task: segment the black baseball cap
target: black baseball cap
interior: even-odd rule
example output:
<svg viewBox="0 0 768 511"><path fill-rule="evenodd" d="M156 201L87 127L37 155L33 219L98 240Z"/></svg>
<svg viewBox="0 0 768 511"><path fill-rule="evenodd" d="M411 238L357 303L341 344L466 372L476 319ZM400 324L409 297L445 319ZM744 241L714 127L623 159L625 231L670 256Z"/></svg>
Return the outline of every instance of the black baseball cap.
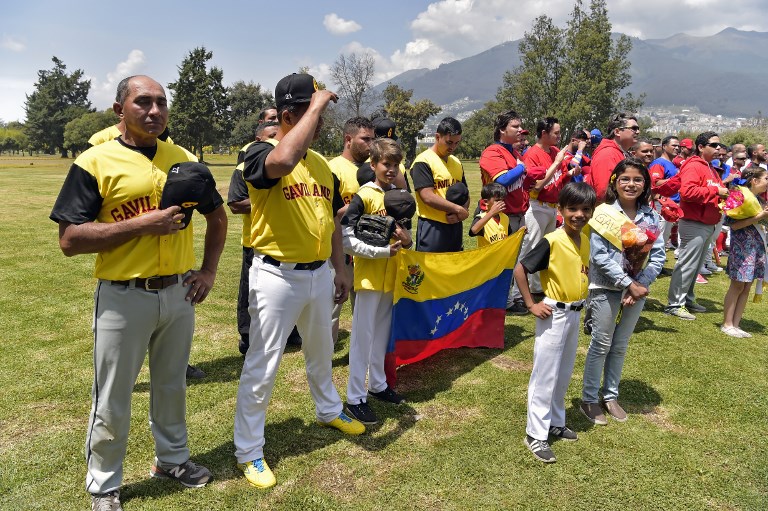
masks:
<svg viewBox="0 0 768 511"><path fill-rule="evenodd" d="M396 126L395 122L390 119L386 117L378 117L372 121L374 128L374 132L375 138L389 138L394 140L398 140L395 132Z"/></svg>
<svg viewBox="0 0 768 511"><path fill-rule="evenodd" d="M367 183L375 180L375 174L371 166L371 161L366 161L358 166L358 170L356 174L356 178L359 186L361 186Z"/></svg>
<svg viewBox="0 0 768 511"><path fill-rule="evenodd" d="M397 221L405 219L410 219L416 213L416 203L414 198L406 189L392 189L384 193L384 206L388 216L392 217Z"/></svg>
<svg viewBox="0 0 768 511"><path fill-rule="evenodd" d="M182 162L172 166L168 174L161 199L160 208L164 209L176 205L182 207L181 211L185 216L182 222L185 229L188 225L195 209L208 214L212 208L213 199L215 188L215 181L209 169L203 164L196 162Z"/></svg>
<svg viewBox="0 0 768 511"><path fill-rule="evenodd" d="M455 204L463 206L468 202L469 198L469 191L467 186L463 182L459 182L450 186L446 192L446 199L451 202Z"/></svg>
<svg viewBox="0 0 768 511"><path fill-rule="evenodd" d="M306 103L310 102L312 95L318 88L318 84L312 75L300 73L294 73L281 79L275 87L275 98L277 110L280 110L283 106L293 104Z"/></svg>

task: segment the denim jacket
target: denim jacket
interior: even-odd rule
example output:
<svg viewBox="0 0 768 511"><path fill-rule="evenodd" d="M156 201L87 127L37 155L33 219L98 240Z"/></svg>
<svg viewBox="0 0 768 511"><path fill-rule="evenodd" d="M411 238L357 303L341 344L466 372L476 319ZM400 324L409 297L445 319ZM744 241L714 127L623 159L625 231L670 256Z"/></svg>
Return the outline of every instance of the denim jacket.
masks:
<svg viewBox="0 0 768 511"><path fill-rule="evenodd" d="M622 290L626 288L632 283L633 279L623 270L622 263L623 256L621 251L596 232L592 231L590 237L590 265L589 270L590 288L601 288L615 290ZM645 287L649 287L659 274L666 260L663 236L660 234L652 246L647 264L637 277L637 282ZM649 225L659 225L659 215L653 209L646 205L641 205L636 216L632 221L636 223L644 222ZM617 200L611 206L622 212L620 204Z"/></svg>

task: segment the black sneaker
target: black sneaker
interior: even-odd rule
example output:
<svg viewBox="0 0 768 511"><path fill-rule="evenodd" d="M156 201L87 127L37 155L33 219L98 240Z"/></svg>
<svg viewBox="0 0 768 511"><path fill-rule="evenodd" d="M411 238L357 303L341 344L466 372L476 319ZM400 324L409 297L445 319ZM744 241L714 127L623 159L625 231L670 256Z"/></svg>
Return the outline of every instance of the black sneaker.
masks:
<svg viewBox="0 0 768 511"><path fill-rule="evenodd" d="M346 403L346 411L348 415L357 420L363 424L368 425L376 424L378 420L376 416L370 407L365 401L358 404L352 404Z"/></svg>
<svg viewBox="0 0 768 511"><path fill-rule="evenodd" d="M287 345L292 346L296 346L300 347L302 344L302 338L298 331L295 325L289 336L287 340Z"/></svg>
<svg viewBox="0 0 768 511"><path fill-rule="evenodd" d="M574 441L578 440L577 434L572 430L566 426L561 427L549 427L549 435L555 438L566 441Z"/></svg>
<svg viewBox="0 0 768 511"><path fill-rule="evenodd" d="M194 366L188 364L186 371L186 377L193 379L201 379L206 377L206 373L202 370Z"/></svg>
<svg viewBox="0 0 768 511"><path fill-rule="evenodd" d="M556 461L556 458L547 441L538 440L526 435L524 442L526 446L533 454L536 459L545 463L552 463Z"/></svg>
<svg viewBox="0 0 768 511"><path fill-rule="evenodd" d="M123 511L119 498L119 490L115 490L110 492L98 494L92 494L91 509L93 511Z"/></svg>
<svg viewBox="0 0 768 511"><path fill-rule="evenodd" d="M513 315L525 315L529 313L528 309L525 306L523 302L518 301L514 301L512 305L506 308L506 312L507 312Z"/></svg>
<svg viewBox="0 0 768 511"><path fill-rule="evenodd" d="M171 479L177 480L186 487L197 488L204 486L213 479L211 472L205 467L192 462L191 459L181 464L169 469L163 469L156 460L150 471L150 476L154 478Z"/></svg>
<svg viewBox="0 0 768 511"><path fill-rule="evenodd" d="M397 404L402 404L406 402L405 398L394 391L391 387L387 386L383 391L379 392L375 392L369 391L368 394L382 401Z"/></svg>

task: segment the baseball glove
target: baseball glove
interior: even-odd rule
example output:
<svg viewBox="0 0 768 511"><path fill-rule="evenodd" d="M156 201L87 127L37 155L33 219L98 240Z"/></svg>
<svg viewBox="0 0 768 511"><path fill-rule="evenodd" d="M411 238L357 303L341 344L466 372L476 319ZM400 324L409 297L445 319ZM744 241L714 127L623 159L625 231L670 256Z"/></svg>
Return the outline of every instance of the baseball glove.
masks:
<svg viewBox="0 0 768 511"><path fill-rule="evenodd" d="M356 238L369 245L380 247L387 246L396 228L396 223L393 217L364 214L359 219L354 230Z"/></svg>

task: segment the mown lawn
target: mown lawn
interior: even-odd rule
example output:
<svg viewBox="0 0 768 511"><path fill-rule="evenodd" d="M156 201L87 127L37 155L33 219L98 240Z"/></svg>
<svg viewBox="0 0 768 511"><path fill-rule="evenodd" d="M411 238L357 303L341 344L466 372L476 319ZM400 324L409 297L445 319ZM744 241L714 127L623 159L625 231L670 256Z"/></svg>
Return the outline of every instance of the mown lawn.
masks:
<svg viewBox="0 0 768 511"><path fill-rule="evenodd" d="M213 293L199 309L191 362L208 372L208 378L190 383L188 394L189 439L194 459L210 467L217 480L195 491L147 477L154 450L147 422L148 374L144 368L134 390L132 429L126 458L123 500L126 510L233 509L408 509L699 510L768 509L768 442L764 433L768 417L768 333L765 326L768 303L749 304L742 327L756 335L751 339L731 339L718 331L727 279L722 273L696 289L701 303L712 310L690 323L662 315L669 278L661 278L652 289L652 297L631 341L621 388L621 400L630 414L628 422L595 429L578 412L581 375L588 339L582 336L568 403L568 421L581 437L577 443L553 445L559 461L549 467L535 461L523 445L526 391L532 357L533 318L507 317L504 350L451 350L399 371L400 390L408 396L410 404L394 408L372 403L384 422L362 437L352 439L315 425L300 350L286 352L268 415L266 457L279 479L275 489L260 492L248 486L235 466L232 438L235 398L242 359L237 350L235 307L240 264L240 218L230 217L229 236ZM90 504L84 485L83 447L90 403L92 343L93 256L63 257L57 245L57 226L47 218L71 160L0 156L0 332L0 510L85 510ZM334 380L343 396L346 385L350 316L347 308L334 362ZM235 158L231 156L208 159L224 197ZM479 173L475 162L465 165L474 199L479 196ZM201 254L202 222L198 222L197 247Z"/></svg>

